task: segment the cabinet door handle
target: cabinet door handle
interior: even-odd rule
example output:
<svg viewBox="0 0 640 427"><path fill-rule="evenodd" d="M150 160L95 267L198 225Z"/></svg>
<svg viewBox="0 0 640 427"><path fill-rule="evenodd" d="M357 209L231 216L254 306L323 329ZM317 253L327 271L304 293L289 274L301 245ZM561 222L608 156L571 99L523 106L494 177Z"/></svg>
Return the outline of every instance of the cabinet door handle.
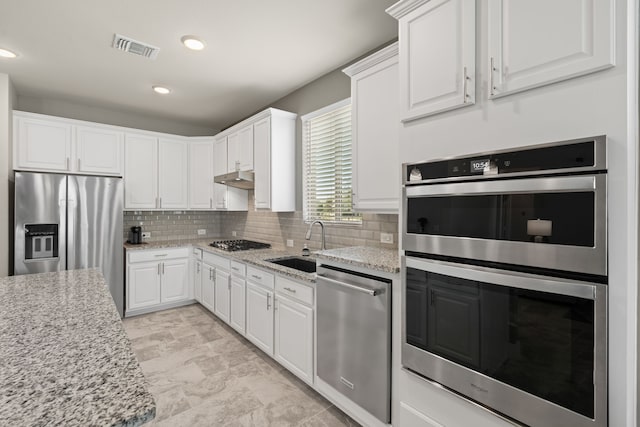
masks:
<svg viewBox="0 0 640 427"><path fill-rule="evenodd" d="M252 277L255 279L260 280L262 279L261 276L260 276L253 274L252 273Z"/></svg>
<svg viewBox="0 0 640 427"><path fill-rule="evenodd" d="M162 263L162 273L164 276L165 272L165 263Z"/></svg>
<svg viewBox="0 0 640 427"><path fill-rule="evenodd" d="M267 294L267 312L270 309L271 305L270 306L270 301L271 295L269 294Z"/></svg>
<svg viewBox="0 0 640 427"><path fill-rule="evenodd" d="M155 207L158 208L158 197L156 197L155 200Z"/></svg>
<svg viewBox="0 0 640 427"><path fill-rule="evenodd" d="M162 199L160 196L159 201L159 206L161 209L162 205Z"/></svg>
<svg viewBox="0 0 640 427"><path fill-rule="evenodd" d="M284 289L292 293L296 293L296 290L288 287L284 287Z"/></svg>
<svg viewBox="0 0 640 427"><path fill-rule="evenodd" d="M70 168L69 163L70 165L70 159L68 156L66 159L66 169L69 170Z"/></svg>
<svg viewBox="0 0 640 427"><path fill-rule="evenodd" d="M494 85L493 74L495 70L494 59L492 56L490 59L489 86L489 93L492 97L495 93L495 89Z"/></svg>
<svg viewBox="0 0 640 427"><path fill-rule="evenodd" d="M196 264L197 269L197 273L200 273L200 264Z"/></svg>
<svg viewBox="0 0 640 427"><path fill-rule="evenodd" d="M211 197L210 199L210 208L214 207L213 206L213 202Z"/></svg>
<svg viewBox="0 0 640 427"><path fill-rule="evenodd" d="M79 172L81 169L81 160L79 157L77 161L77 166Z"/></svg>
<svg viewBox="0 0 640 427"><path fill-rule="evenodd" d="M157 257L164 257L168 255L169 254L157 254L153 256Z"/></svg>
<svg viewBox="0 0 640 427"><path fill-rule="evenodd" d="M467 67L463 67L463 103L467 103L468 96L467 92L468 88L467 89L469 77L467 75Z"/></svg>
<svg viewBox="0 0 640 427"><path fill-rule="evenodd" d="M157 268L157 273L158 275L162 274L160 272L160 263L158 263Z"/></svg>

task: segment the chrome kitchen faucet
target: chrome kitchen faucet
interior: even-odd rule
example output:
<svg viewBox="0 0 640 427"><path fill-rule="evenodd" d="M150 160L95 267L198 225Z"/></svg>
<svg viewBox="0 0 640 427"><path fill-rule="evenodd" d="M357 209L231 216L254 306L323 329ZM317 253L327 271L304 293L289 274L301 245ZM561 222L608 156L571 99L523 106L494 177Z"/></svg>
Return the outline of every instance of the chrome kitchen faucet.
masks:
<svg viewBox="0 0 640 427"><path fill-rule="evenodd" d="M321 250L326 250L325 237L325 231L324 224L321 220L316 220L311 223L305 236L306 240L310 240L313 226L317 223L321 226L322 232L321 230L322 236L321 234L322 239L321 244Z"/></svg>

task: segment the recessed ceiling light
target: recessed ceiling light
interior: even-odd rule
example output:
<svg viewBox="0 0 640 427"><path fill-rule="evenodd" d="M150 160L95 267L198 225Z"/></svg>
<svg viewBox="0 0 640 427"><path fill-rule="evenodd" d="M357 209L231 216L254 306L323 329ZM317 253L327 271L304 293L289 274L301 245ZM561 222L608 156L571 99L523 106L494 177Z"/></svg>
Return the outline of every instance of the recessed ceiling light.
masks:
<svg viewBox="0 0 640 427"><path fill-rule="evenodd" d="M204 49L205 45L205 43L201 40L195 36L191 35L186 35L181 38L181 40L185 47L192 50L196 50L198 51Z"/></svg>
<svg viewBox="0 0 640 427"><path fill-rule="evenodd" d="M166 87L154 85L156 86L152 86L153 89L156 93L164 95L168 94L172 91Z"/></svg>
<svg viewBox="0 0 640 427"><path fill-rule="evenodd" d="M17 56L17 54L9 50L0 48L0 57L9 58L16 58Z"/></svg>

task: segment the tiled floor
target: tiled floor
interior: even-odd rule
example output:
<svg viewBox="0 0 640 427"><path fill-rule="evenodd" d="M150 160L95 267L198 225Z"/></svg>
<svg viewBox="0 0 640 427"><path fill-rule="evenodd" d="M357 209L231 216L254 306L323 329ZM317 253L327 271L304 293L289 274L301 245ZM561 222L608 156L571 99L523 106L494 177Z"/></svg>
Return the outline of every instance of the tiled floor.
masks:
<svg viewBox="0 0 640 427"><path fill-rule="evenodd" d="M174 427L187 426L358 426L355 422L249 342L197 304L127 319L123 323L156 401L157 413L153 425Z"/></svg>

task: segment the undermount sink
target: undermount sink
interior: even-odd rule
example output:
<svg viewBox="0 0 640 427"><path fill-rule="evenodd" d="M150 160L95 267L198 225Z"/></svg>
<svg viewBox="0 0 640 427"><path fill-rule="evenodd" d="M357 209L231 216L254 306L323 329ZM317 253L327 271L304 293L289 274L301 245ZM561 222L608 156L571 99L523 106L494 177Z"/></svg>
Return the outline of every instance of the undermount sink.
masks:
<svg viewBox="0 0 640 427"><path fill-rule="evenodd" d="M298 257L286 257L288 258L269 259L265 261L267 261L276 264L308 273L312 273L316 272L316 264L314 260L310 260Z"/></svg>

